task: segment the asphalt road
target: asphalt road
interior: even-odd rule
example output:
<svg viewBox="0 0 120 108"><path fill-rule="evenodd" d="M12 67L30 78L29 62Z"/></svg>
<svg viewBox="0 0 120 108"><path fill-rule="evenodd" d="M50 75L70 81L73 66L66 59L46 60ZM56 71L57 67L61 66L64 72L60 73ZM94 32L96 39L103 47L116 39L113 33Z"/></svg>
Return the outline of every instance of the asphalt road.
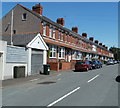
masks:
<svg viewBox="0 0 120 108"><path fill-rule="evenodd" d="M87 72L76 72L70 71L62 72L54 76L49 77L41 80L39 79L35 79L31 80L26 83L20 84L14 86L8 87L2 89L2 102L3 106L45 106L49 107L54 106L118 106L118 84L115 80L115 79L118 74L118 64L115 65L105 66L104 65L102 69L91 70Z"/></svg>

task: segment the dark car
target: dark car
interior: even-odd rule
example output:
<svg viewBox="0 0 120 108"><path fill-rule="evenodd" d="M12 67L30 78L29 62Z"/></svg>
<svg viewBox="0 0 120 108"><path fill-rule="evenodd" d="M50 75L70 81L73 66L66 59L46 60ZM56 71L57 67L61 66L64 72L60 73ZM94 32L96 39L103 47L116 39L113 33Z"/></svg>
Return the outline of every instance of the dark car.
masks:
<svg viewBox="0 0 120 108"><path fill-rule="evenodd" d="M82 70L88 71L88 70L92 69L92 67L89 61L78 61L80 62L76 62L75 67L75 71Z"/></svg>
<svg viewBox="0 0 120 108"><path fill-rule="evenodd" d="M98 63L99 68L102 68L102 62L101 61L97 61Z"/></svg>
<svg viewBox="0 0 120 108"><path fill-rule="evenodd" d="M91 61L90 62L90 63L93 69L95 69L99 68L99 65L97 61L95 60Z"/></svg>

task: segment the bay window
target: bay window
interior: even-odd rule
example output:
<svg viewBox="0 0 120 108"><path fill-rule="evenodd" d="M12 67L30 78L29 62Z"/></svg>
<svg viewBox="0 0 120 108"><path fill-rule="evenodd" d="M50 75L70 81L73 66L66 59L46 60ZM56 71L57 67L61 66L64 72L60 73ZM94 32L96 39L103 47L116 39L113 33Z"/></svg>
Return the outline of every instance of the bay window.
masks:
<svg viewBox="0 0 120 108"><path fill-rule="evenodd" d="M59 59L64 59L65 57L65 48L61 47L60 49L59 47Z"/></svg>
<svg viewBox="0 0 120 108"><path fill-rule="evenodd" d="M50 58L56 58L56 46L54 45L49 45L50 53Z"/></svg>

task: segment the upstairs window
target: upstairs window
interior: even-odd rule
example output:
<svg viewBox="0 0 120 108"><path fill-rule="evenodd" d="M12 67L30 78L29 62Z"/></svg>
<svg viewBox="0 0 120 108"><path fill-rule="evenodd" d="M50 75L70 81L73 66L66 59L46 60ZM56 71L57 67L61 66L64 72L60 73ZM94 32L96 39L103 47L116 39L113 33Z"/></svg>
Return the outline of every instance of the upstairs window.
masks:
<svg viewBox="0 0 120 108"><path fill-rule="evenodd" d="M58 32L58 37L59 41L61 37L61 34L59 30Z"/></svg>
<svg viewBox="0 0 120 108"><path fill-rule="evenodd" d="M55 39L56 31L54 27L53 30L53 39Z"/></svg>
<svg viewBox="0 0 120 108"><path fill-rule="evenodd" d="M63 35L65 34L61 33L61 41L63 41Z"/></svg>
<svg viewBox="0 0 120 108"><path fill-rule="evenodd" d="M22 15L22 19L24 22L27 18L27 15L28 14L24 13Z"/></svg>
<svg viewBox="0 0 120 108"><path fill-rule="evenodd" d="M53 35L53 29L51 25L50 24L49 35L52 39Z"/></svg>
<svg viewBox="0 0 120 108"><path fill-rule="evenodd" d="M44 21L43 26L43 35L46 36L46 23Z"/></svg>

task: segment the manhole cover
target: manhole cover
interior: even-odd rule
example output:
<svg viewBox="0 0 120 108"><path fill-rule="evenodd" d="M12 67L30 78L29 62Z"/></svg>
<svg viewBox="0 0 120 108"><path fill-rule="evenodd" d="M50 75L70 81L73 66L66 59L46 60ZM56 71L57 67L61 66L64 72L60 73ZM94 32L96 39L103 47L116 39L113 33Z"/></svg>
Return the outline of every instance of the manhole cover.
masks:
<svg viewBox="0 0 120 108"><path fill-rule="evenodd" d="M52 84L57 82L51 81L44 81L46 82L36 83L39 84L47 84L45 85L49 84Z"/></svg>

